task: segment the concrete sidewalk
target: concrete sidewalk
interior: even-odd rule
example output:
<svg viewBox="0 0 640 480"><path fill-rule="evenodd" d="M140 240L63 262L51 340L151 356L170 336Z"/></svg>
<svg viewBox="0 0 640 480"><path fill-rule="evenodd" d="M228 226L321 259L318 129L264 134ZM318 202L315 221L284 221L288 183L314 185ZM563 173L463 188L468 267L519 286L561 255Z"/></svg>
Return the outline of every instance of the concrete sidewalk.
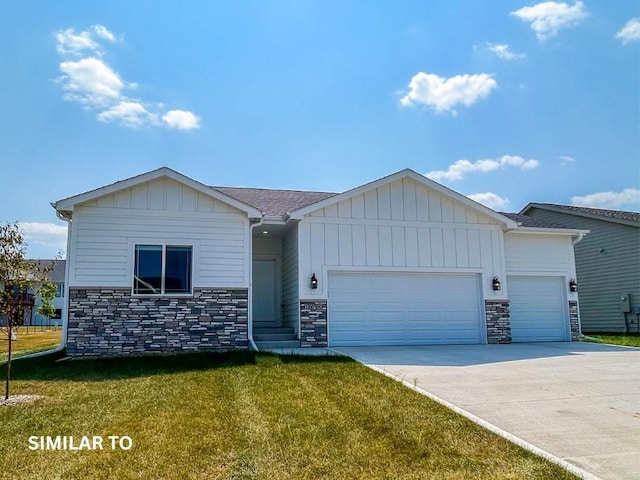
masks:
<svg viewBox="0 0 640 480"><path fill-rule="evenodd" d="M603 479L640 479L640 349L635 349L597 344L574 342L497 345L400 347L341 347L334 350L381 369L424 390L557 457Z"/></svg>

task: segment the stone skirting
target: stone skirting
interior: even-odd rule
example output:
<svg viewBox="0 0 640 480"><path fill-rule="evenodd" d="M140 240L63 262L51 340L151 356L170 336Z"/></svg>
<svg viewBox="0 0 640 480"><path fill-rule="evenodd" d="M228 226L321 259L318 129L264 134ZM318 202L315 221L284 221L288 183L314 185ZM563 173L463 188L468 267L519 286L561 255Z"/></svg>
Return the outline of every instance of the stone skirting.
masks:
<svg viewBox="0 0 640 480"><path fill-rule="evenodd" d="M69 306L67 352L69 356L87 356L185 352L190 351L225 351L248 348L248 289L195 289L192 297L156 297L132 296L130 289L102 288L70 289L69 293Z"/></svg>
<svg viewBox="0 0 640 480"><path fill-rule="evenodd" d="M300 300L300 333L301 347L325 347L328 345L327 340L327 300Z"/></svg>
<svg viewBox="0 0 640 480"><path fill-rule="evenodd" d="M569 317L570 323L571 341L578 341L580 337L580 325L579 318L578 301L569 301Z"/></svg>
<svg viewBox="0 0 640 480"><path fill-rule="evenodd" d="M487 334L487 344L504 344L511 343L511 328L510 323L509 300L494 301L490 300L485 300L485 314Z"/></svg>

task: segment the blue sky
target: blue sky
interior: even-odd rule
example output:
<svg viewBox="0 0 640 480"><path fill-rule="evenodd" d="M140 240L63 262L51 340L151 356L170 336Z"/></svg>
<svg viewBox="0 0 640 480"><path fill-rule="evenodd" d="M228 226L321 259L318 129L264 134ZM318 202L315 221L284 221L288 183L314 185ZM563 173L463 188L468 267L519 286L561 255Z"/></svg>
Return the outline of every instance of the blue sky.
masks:
<svg viewBox="0 0 640 480"><path fill-rule="evenodd" d="M65 247L65 230L50 202L166 165L206 184L332 191L342 191L408 167L500 211L518 211L530 201L578 204L627 210L640 210L640 8L637 0L591 0L562 2L455 0L389 2L384 1L262 1L224 2L27 1L5 4L0 22L0 105L1 142L0 221L20 221L33 257L49 257Z"/></svg>

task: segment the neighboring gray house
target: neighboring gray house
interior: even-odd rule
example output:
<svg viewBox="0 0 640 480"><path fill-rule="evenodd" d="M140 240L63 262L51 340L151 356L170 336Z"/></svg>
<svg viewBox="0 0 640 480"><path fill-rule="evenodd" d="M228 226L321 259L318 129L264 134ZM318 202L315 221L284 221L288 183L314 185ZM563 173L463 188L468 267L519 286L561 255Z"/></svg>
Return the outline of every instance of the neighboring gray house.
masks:
<svg viewBox="0 0 640 480"><path fill-rule="evenodd" d="M254 347L297 346L469 344L572 340L579 336L578 297L568 284L576 276L573 245L584 231L502 215L411 170L406 169L339 194L332 193L208 186L165 167L159 169L55 202L58 216L69 222L67 260L68 326L65 337L67 353L73 356L204 350L227 350Z"/></svg>
<svg viewBox="0 0 640 480"><path fill-rule="evenodd" d="M62 324L62 312L64 304L64 294L65 274L66 260L33 260L40 263L42 267L47 267L53 262L53 268L49 273L48 277L51 282L56 285L57 289L56 296L53 301L53 304L56 314L50 321L36 312L41 303L41 296L36 296L30 325L49 325Z"/></svg>
<svg viewBox="0 0 640 480"><path fill-rule="evenodd" d="M634 308L640 308L640 213L544 203L529 203L520 213L542 221L559 223L573 228L589 230L589 234L575 248L576 269L580 295L580 313L583 332L640 332L640 327Z"/></svg>

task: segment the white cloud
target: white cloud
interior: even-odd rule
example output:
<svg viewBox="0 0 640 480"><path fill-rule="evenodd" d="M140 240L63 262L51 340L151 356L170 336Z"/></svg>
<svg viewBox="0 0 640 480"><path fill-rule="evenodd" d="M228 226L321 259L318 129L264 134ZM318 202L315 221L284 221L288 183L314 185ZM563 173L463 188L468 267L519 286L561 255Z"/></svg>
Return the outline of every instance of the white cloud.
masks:
<svg viewBox="0 0 640 480"><path fill-rule="evenodd" d="M483 193L479 193L467 195L467 197L492 209L498 209L508 205L509 201L507 198L500 197L500 196L492 192L487 192Z"/></svg>
<svg viewBox="0 0 640 480"><path fill-rule="evenodd" d="M67 226L50 223L30 222L20 222L19 226L23 233L26 243L31 246L36 245L45 246L52 250L57 251L66 249L67 231Z"/></svg>
<svg viewBox="0 0 640 480"><path fill-rule="evenodd" d="M117 73L108 65L100 59L90 57L75 61L69 61L61 62L59 66L64 75L58 79L63 84L63 88L68 92L65 99L91 105L102 106L119 101L124 84Z"/></svg>
<svg viewBox="0 0 640 480"><path fill-rule="evenodd" d="M436 181L447 180L451 181L460 180L467 174L473 172L479 172L484 173L507 167L516 167L524 170L536 168L539 164L538 160L532 159L526 160L519 156L505 155L497 159L485 159L474 162L465 159L459 160L450 165L446 170L440 170L432 171L426 174L427 177Z"/></svg>
<svg viewBox="0 0 640 480"><path fill-rule="evenodd" d="M525 54L513 52L507 44L497 44L487 43L487 48L499 58L505 60L510 61L524 58Z"/></svg>
<svg viewBox="0 0 640 480"><path fill-rule="evenodd" d="M95 111L97 120L103 122L113 122L129 128L152 127L162 126L173 129L186 130L199 128L200 119L193 112L180 110L170 110L161 117L160 109L165 106L160 102L149 102L124 94L137 88L137 84L123 81L119 73L100 57L104 54L103 44L119 42L119 38L103 25L97 24L77 34L72 28L56 32L56 50L62 58L59 67L62 75L56 79L65 92L63 99L79 103L89 110Z"/></svg>
<svg viewBox="0 0 640 480"><path fill-rule="evenodd" d="M439 113L449 112L456 115L455 107L459 105L469 106L490 94L493 89L497 87L497 83L490 74L483 73L479 74L465 74L447 78L432 74L420 72L411 79L409 86L409 91L399 102L406 107L415 104L423 104L429 106Z"/></svg>
<svg viewBox="0 0 640 480"><path fill-rule="evenodd" d="M121 102L102 112L97 115L98 120L104 122L119 122L123 125L136 128L149 124L153 124L157 123L157 116L151 113L141 104L137 102L125 101Z"/></svg>
<svg viewBox="0 0 640 480"><path fill-rule="evenodd" d="M116 41L116 38L114 34L105 27L101 25L95 25L91 27L91 28L94 33L100 37L109 41L114 42Z"/></svg>
<svg viewBox="0 0 640 480"><path fill-rule="evenodd" d="M620 39L624 45L625 44L635 41L640 41L640 18L632 18L616 33L615 38Z"/></svg>
<svg viewBox="0 0 640 480"><path fill-rule="evenodd" d="M561 159L560 165L564 166L575 163L576 159L570 156L560 156L560 161Z"/></svg>
<svg viewBox="0 0 640 480"><path fill-rule="evenodd" d="M619 209L623 207L640 209L640 190L635 188L628 188L618 192L609 191L603 192L599 192L582 196L574 196L571 200L573 205L579 206L610 209Z"/></svg>
<svg viewBox="0 0 640 480"><path fill-rule="evenodd" d="M199 119L191 111L175 110L171 110L161 117L162 119L169 128L184 130L195 129L199 128Z"/></svg>
<svg viewBox="0 0 640 480"><path fill-rule="evenodd" d="M587 16L587 14L582 1L577 1L572 5L562 2L547 1L531 6L525 7L510 13L522 20L530 23L539 40L544 40L557 34L559 30L577 25L581 21Z"/></svg>

